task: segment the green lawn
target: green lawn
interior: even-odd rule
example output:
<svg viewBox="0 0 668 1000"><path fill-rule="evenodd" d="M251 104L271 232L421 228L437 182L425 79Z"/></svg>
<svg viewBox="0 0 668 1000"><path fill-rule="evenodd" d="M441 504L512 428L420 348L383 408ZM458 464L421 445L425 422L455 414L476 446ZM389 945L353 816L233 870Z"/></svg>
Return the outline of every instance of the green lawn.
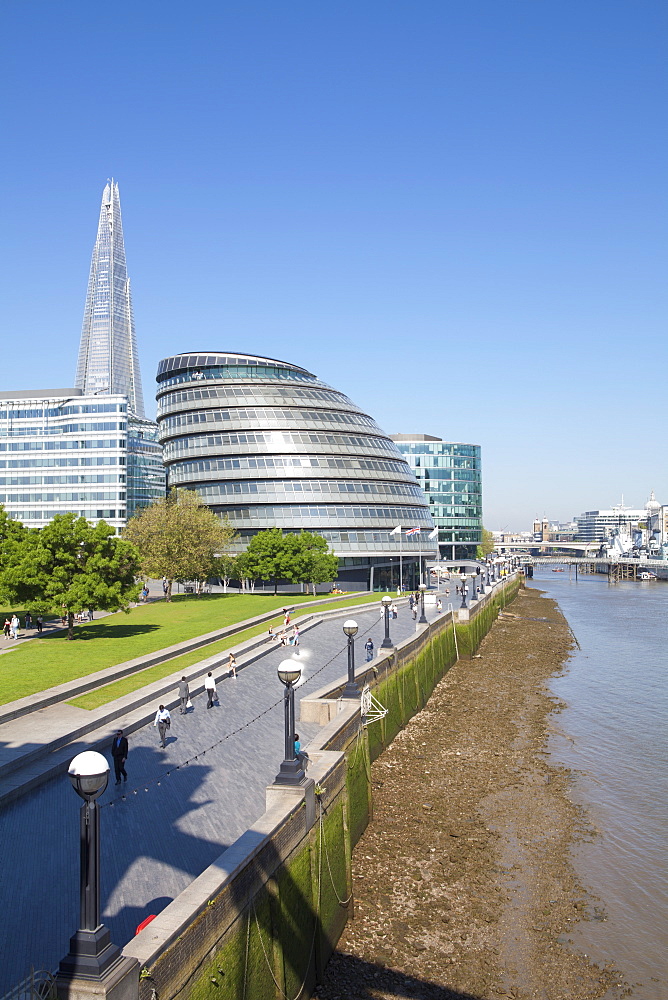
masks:
<svg viewBox="0 0 668 1000"><path fill-rule="evenodd" d="M247 629L184 655L146 669L70 700L68 704L89 710L95 709L142 687L209 657L218 652L224 651L250 638L267 632L270 624L275 627L283 625L283 616L280 615L270 621ZM368 594L345 602L327 603L317 610L329 610L342 606L346 607L358 604L369 603L372 599ZM303 614L308 614L312 609L306 608Z"/></svg>
<svg viewBox="0 0 668 1000"><path fill-rule="evenodd" d="M176 596L171 604L161 601L133 608L127 615L121 613L75 628L75 641L67 641L65 631L30 640L0 657L0 705L108 667L287 605L292 607L313 599L307 595L265 595L227 594L229 595ZM218 644L213 644L191 654L191 663L212 654ZM161 666L141 672L134 687L140 687L156 678L149 675L149 670L160 670ZM169 673L183 665L180 659L171 661L163 673ZM231 636L228 645L234 645L239 639ZM128 678L129 690L133 690L133 678Z"/></svg>

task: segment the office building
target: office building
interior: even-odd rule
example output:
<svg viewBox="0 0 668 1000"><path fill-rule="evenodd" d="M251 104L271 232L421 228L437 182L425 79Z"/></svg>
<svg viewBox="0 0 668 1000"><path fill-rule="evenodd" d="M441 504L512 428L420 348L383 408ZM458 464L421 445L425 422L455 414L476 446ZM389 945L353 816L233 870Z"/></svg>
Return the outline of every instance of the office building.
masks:
<svg viewBox="0 0 668 1000"><path fill-rule="evenodd" d="M117 184L111 180L104 189L96 242L92 257L75 388L0 392L0 501L10 516L32 527L43 527L58 513L73 512L94 522L104 519L119 532L135 511L165 494L165 472L155 422L145 418Z"/></svg>
<svg viewBox="0 0 668 1000"><path fill-rule="evenodd" d="M283 361L244 354L211 352L170 357L160 362L157 378L159 438L168 472L168 485L195 489L217 514L228 518L238 533L242 549L257 531L276 526L287 532L312 531L324 536L339 559L339 581L349 589L369 589L418 583L418 559L436 556L435 543L428 538L434 526L425 497L404 457L376 423L347 397L301 367Z"/></svg>
<svg viewBox="0 0 668 1000"><path fill-rule="evenodd" d="M624 506L623 502L610 509L587 511L575 517L577 528L576 540L584 542L603 541L619 534L628 534L632 537L639 532L638 523L643 521L646 513L644 509L634 509Z"/></svg>
<svg viewBox="0 0 668 1000"><path fill-rule="evenodd" d="M431 514L438 529L438 543L441 558L447 560L463 558L475 558L477 547L482 543L482 487L481 450L479 445L447 442L437 437L425 434L396 434L391 436L397 448L411 467L428 501Z"/></svg>

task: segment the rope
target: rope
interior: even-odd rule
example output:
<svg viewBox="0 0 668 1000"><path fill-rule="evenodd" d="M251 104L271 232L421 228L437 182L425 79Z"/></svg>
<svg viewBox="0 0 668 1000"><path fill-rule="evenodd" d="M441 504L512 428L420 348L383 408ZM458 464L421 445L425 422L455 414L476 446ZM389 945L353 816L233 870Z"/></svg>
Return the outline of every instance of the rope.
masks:
<svg viewBox="0 0 668 1000"><path fill-rule="evenodd" d="M347 906L353 897L352 891L346 899L342 900L338 895L331 868L330 860L327 848L326 840L323 833L323 806L321 801L319 799L320 840L321 842L321 855L322 853L322 846L324 843L324 851L327 863L328 870L333 891L338 902L342 906Z"/></svg>

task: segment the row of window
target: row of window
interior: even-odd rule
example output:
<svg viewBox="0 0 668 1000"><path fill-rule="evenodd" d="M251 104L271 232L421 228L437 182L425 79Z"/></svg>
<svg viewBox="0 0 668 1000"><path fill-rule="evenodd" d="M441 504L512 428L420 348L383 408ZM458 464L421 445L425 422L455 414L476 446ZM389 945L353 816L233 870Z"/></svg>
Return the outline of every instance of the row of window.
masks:
<svg viewBox="0 0 668 1000"><path fill-rule="evenodd" d="M5 444L0 441L0 452L13 451L23 451L30 450L34 451L84 449L97 448L103 449L108 448L125 447L125 440L119 441L103 439L99 440L86 440L74 441L70 440L60 441L28 441Z"/></svg>
<svg viewBox="0 0 668 1000"><path fill-rule="evenodd" d="M198 491L205 500L209 499L214 502L217 497L244 494L266 495L279 498L283 494L323 493L330 494L342 493L355 494L364 493L398 498L408 497L420 500L424 496L417 485L402 483L368 482L325 480L307 480L285 481L269 479L271 480L224 482L213 484L202 484L198 486Z"/></svg>
<svg viewBox="0 0 668 1000"><path fill-rule="evenodd" d="M298 469L332 469L344 471L378 472L404 476L409 473L404 463L397 461L357 458L343 458L324 456L301 456L270 456L225 458L183 462L171 467L170 477L177 475L182 479L194 474L211 471L259 470L280 471Z"/></svg>
<svg viewBox="0 0 668 1000"><path fill-rule="evenodd" d="M160 435L164 436L165 432L194 424L233 421L258 424L262 426L273 421L280 421L320 423L340 423L365 426L379 430L372 418L360 413L352 414L336 410L315 410L263 407L193 412L170 416L159 420Z"/></svg>
<svg viewBox="0 0 668 1000"><path fill-rule="evenodd" d="M466 471L469 467L468 460L462 459L457 460L451 461L450 471L442 470L423 470L412 467L418 480L428 484L432 481L437 484L441 481L448 481L453 479L457 481L462 481L481 482L481 470Z"/></svg>
<svg viewBox="0 0 668 1000"><path fill-rule="evenodd" d="M414 522L416 526L422 526L431 530L433 527L427 509L422 507L358 506L349 505L345 506L327 505L312 506L282 505L273 505L246 507L225 507L222 512L232 520L277 519L296 520L302 518L318 518L334 520L369 519L374 518L391 520L396 524L402 522Z"/></svg>
<svg viewBox="0 0 668 1000"><path fill-rule="evenodd" d="M51 408L20 409L12 410L0 410L0 419L30 419L46 417L60 417L65 415L121 412L126 412L128 407L124 404L90 404L88 405L73 405Z"/></svg>
<svg viewBox="0 0 668 1000"><path fill-rule="evenodd" d="M291 381L305 382L313 384L321 384L317 379L306 373L302 373L270 366L241 366L237 368L222 366L210 367L174 376L163 380L159 374L157 380L162 388L187 382L197 382L205 380L215 380L231 378L263 379L267 378Z"/></svg>
<svg viewBox="0 0 668 1000"><path fill-rule="evenodd" d="M119 474L89 474L91 475L29 476L0 476L0 486L52 485L57 484L98 483L125 483L125 475Z"/></svg>
<svg viewBox="0 0 668 1000"><path fill-rule="evenodd" d="M163 409L172 408L189 401L217 399L248 399L258 405L272 404L283 399L304 399L325 401L335 406L341 405L347 408L359 409L346 396L333 389L303 388L299 386L289 387L268 385L264 388L260 387L225 385L218 385L213 387L173 391L162 396L159 404Z"/></svg>
<svg viewBox="0 0 668 1000"><path fill-rule="evenodd" d="M59 434L116 430L126 430L128 425L124 422L98 422L94 423L69 424L41 427L0 428L0 437L14 437L45 436Z"/></svg>
<svg viewBox="0 0 668 1000"><path fill-rule="evenodd" d="M459 444L453 444L441 442L425 443L416 443L396 442L397 447L403 454L420 455L434 455L439 456L446 455L455 455L473 457L480 457L481 450L479 445Z"/></svg>
<svg viewBox="0 0 668 1000"><path fill-rule="evenodd" d="M120 493L112 492L95 492L69 493L0 493L0 503L15 503L20 502L25 503L48 502L83 502L117 500L126 500L125 492Z"/></svg>
<svg viewBox="0 0 668 1000"><path fill-rule="evenodd" d="M125 456L94 456L89 458L85 457L68 458L64 457L54 458L19 459L11 460L0 460L0 469L60 467L119 465L125 465Z"/></svg>
<svg viewBox="0 0 668 1000"><path fill-rule="evenodd" d="M51 521L57 514L70 513L74 513L78 516L82 516L90 520L111 519L125 519L125 509L116 510L114 509L81 509L76 508L69 510L62 509L32 510L19 510L11 509L6 512L11 519L23 521L36 520Z"/></svg>
<svg viewBox="0 0 668 1000"><path fill-rule="evenodd" d="M339 451L345 450L382 451L394 455L395 451L391 442L384 438L373 436L359 436L344 434L329 434L318 432L279 431L250 431L235 433L189 435L166 443L164 453L165 458L170 458L174 453L202 447L212 448L235 447L247 445L262 445L269 451L273 451L282 446L293 447L297 450L306 449L313 446L324 447L333 446Z"/></svg>

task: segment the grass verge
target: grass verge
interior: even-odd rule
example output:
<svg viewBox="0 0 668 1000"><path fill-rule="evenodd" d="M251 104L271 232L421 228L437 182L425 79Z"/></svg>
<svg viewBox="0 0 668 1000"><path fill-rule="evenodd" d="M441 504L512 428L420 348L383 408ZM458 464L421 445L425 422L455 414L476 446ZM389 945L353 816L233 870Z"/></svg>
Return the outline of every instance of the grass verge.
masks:
<svg viewBox="0 0 668 1000"><path fill-rule="evenodd" d="M76 627L74 641L67 640L65 631L32 639L0 657L0 704L4 704L114 665L164 648L188 639L285 606L295 607L313 598L308 595L268 595L226 594L228 595L176 596L171 604L160 601L138 606L126 614L121 613Z"/></svg>
<svg viewBox="0 0 668 1000"><path fill-rule="evenodd" d="M269 625L282 626L283 618L281 614L270 621L252 627L179 657L172 659L111 683L68 701L68 704L88 710L92 710L154 682L175 672L186 668L217 653L222 652L248 639L267 632ZM353 598L349 601L326 604L316 610L332 610L338 607L347 607L370 602L371 598L367 594L363 597ZM304 613L309 613L312 609L304 609Z"/></svg>

